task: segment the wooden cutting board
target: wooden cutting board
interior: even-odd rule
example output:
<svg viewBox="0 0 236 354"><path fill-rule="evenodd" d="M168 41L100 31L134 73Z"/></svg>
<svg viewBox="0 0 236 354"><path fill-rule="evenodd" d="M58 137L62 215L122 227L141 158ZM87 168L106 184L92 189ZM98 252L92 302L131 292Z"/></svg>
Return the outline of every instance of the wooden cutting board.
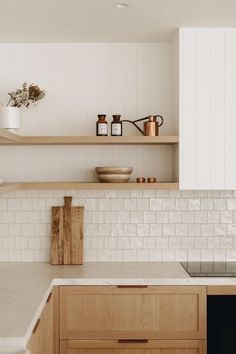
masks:
<svg viewBox="0 0 236 354"><path fill-rule="evenodd" d="M66 265L83 264L83 227L84 211L84 207L79 206L73 207L72 204L72 197L64 197L65 206L56 206L52 207L51 245L51 264L64 264Z"/></svg>

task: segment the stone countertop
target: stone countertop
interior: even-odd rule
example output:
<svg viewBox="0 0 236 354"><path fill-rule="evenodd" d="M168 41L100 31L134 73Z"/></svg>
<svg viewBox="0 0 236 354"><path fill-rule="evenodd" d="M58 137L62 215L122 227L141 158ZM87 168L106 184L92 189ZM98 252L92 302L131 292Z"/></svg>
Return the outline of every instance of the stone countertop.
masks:
<svg viewBox="0 0 236 354"><path fill-rule="evenodd" d="M0 353L20 353L20 351L7 351L9 347L24 348L29 339L35 324L41 312L53 285L117 285L134 284L157 285L236 285L236 278L191 278L182 267L179 263L170 262L148 263L133 263L86 263L82 266L55 266L45 263L0 263Z"/></svg>

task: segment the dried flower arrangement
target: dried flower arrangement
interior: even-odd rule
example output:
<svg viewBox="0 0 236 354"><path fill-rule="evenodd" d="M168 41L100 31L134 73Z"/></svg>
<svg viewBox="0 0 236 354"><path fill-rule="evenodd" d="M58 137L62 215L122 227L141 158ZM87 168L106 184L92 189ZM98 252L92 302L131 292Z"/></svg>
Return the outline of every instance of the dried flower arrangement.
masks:
<svg viewBox="0 0 236 354"><path fill-rule="evenodd" d="M27 83L23 83L21 88L7 94L10 96L9 102L8 100L7 106L20 108L22 106L28 107L32 104L40 100L45 96L45 92L41 90L38 86L32 83L33 84L28 85Z"/></svg>

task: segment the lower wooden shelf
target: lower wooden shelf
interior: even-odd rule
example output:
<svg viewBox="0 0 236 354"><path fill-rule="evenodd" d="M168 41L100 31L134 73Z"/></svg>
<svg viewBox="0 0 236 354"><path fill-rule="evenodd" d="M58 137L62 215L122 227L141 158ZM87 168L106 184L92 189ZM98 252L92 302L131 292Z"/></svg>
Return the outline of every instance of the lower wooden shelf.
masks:
<svg viewBox="0 0 236 354"><path fill-rule="evenodd" d="M7 192L21 190L26 190L59 189L67 189L71 190L88 189L145 189L179 189L179 184L176 182L169 182L163 183L165 182L155 183L137 183L133 182L127 183L110 183L88 182L17 182L13 183L3 183L0 187L0 192Z"/></svg>

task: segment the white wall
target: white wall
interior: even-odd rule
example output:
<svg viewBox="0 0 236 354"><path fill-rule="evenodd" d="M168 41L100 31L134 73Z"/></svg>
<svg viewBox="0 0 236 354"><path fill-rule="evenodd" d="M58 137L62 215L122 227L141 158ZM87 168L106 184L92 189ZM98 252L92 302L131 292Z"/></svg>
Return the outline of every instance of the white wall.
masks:
<svg viewBox="0 0 236 354"><path fill-rule="evenodd" d="M0 72L0 99L7 101L7 92L16 89L23 81L34 82L47 92L46 98L35 107L22 111L20 135L95 135L95 124L98 113L106 113L110 122L112 114L121 114L123 118L133 119L156 113L164 116L165 122L160 131L162 135L174 134L176 129L173 123L173 77L172 44L133 43L59 44L0 44L0 55L1 59ZM60 147L0 147L1 177L8 181L91 181L95 178L93 168L99 165L130 165L134 167L133 180L138 176L155 176L161 181L169 181L173 180L172 169L172 148L168 146L155 146L145 147L133 146L125 147L64 146ZM139 134L134 128L126 125L124 129L126 135L134 135Z"/></svg>

